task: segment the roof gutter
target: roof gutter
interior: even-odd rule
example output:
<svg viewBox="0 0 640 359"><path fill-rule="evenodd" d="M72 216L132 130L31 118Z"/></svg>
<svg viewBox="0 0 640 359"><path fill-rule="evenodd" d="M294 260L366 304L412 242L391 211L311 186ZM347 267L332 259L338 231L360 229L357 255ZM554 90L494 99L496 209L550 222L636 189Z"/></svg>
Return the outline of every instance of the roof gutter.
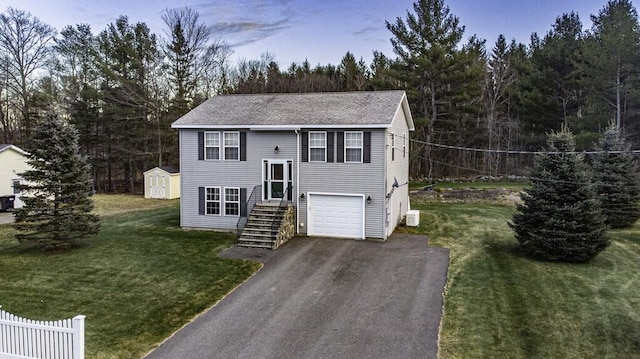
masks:
<svg viewBox="0 0 640 359"><path fill-rule="evenodd" d="M234 125L222 125L200 124L173 124L171 127L175 129L229 129L248 128L253 131L297 131L303 129L383 129L392 128L390 123L388 124L361 124L339 125L302 125L298 126L284 125L244 125L240 124Z"/></svg>

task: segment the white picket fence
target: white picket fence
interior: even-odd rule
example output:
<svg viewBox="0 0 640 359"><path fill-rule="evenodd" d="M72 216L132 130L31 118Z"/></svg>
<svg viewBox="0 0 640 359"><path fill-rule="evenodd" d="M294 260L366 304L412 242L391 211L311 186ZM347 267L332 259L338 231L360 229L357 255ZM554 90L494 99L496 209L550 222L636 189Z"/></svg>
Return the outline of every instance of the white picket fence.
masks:
<svg viewBox="0 0 640 359"><path fill-rule="evenodd" d="M44 359L84 359L84 349L85 345L84 324L85 316L79 315L73 318L55 321L37 321L19 317L0 309L0 359L29 359L33 358Z"/></svg>

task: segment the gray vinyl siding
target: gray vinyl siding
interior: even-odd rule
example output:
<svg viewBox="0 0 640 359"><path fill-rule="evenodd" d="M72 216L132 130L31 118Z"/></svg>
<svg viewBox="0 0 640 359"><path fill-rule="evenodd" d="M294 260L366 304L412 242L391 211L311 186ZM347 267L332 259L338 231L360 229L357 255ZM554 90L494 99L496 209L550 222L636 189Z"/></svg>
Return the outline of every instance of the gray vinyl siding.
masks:
<svg viewBox="0 0 640 359"><path fill-rule="evenodd" d="M388 223L392 231L406 214L409 205L408 186L404 184L408 182L409 166L409 132L406 119L401 107L399 107L393 120L391 128L387 130L386 140L388 145L386 152L387 171L386 174L386 190L388 194L391 191L395 176L401 187L395 189L388 201L386 210L391 213ZM392 162L391 133L395 133L395 156ZM405 133L407 137L406 142L406 155L403 159L402 148L402 137Z"/></svg>
<svg viewBox="0 0 640 359"><path fill-rule="evenodd" d="M365 238L386 238L384 225L385 207L384 179L385 151L385 131L381 129L364 129L371 132L371 163L344 163L300 162L300 193L315 192L357 194L371 195L372 199L371 203L365 203ZM308 200L306 199L300 202L299 215L299 222L305 224L299 228L299 233L307 233L307 208ZM334 151L337 151L337 146L334 146Z"/></svg>
<svg viewBox="0 0 640 359"><path fill-rule="evenodd" d="M246 188L248 198L255 186L262 184L262 159L280 159L293 161L293 175L295 187L296 155L296 134L292 131L250 131L246 129L237 129L247 132L246 143L246 161L212 161L198 160L198 133L204 130L181 129L179 137L180 143L180 163L182 175L181 190L181 226L187 228L205 228L229 230L235 230L239 216L230 216L200 215L198 210L199 202L198 188L213 186L222 188L227 187ZM279 150L276 154L274 149L277 145ZM297 192L294 188L294 200Z"/></svg>

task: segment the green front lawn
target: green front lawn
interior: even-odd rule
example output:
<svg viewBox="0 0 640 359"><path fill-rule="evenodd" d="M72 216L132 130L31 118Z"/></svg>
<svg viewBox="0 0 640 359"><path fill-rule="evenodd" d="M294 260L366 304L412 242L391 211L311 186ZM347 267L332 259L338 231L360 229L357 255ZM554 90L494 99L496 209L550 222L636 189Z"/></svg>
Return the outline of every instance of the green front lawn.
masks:
<svg viewBox="0 0 640 359"><path fill-rule="evenodd" d="M419 203L412 202L412 208L421 210L421 227L403 229L408 232L428 234L430 245L451 248L451 257L445 299L445 310L440 339L440 358L640 358L640 224L629 230L611 232L613 244L593 260L585 264L570 264L543 262L529 259L518 253L515 240L507 224L514 210L506 206L482 204Z"/></svg>
<svg viewBox="0 0 640 359"><path fill-rule="evenodd" d="M412 208L421 210L421 227L402 229L409 232L429 234L431 245L452 249L440 342L440 357L446 358L640 358L640 224L629 230L611 232L614 244L587 264L567 264L536 261L520 255L507 223L514 211L511 207L487 204L421 203L413 201ZM209 307L256 271L260 264L243 261L217 258L218 252L235 241L235 236L207 231L184 231L178 228L178 202L150 200L124 196L96 196L97 211L104 214L101 235L82 243L81 247L68 252L44 253L23 250L13 239L11 225L0 225L0 305L9 312L33 319L58 319L87 314L87 358L139 358L200 312Z"/></svg>
<svg viewBox="0 0 640 359"><path fill-rule="evenodd" d="M68 318L80 314L86 315L86 358L140 358L160 342L244 281L260 267L259 263L218 258L218 253L235 242L236 236L208 231L186 231L179 228L179 201L146 200L129 196L96 196L97 213L103 213L101 233L97 237L82 241L80 248L64 252L48 253L23 250L13 238L11 225L0 225L0 304L4 310L23 317L44 320Z"/></svg>

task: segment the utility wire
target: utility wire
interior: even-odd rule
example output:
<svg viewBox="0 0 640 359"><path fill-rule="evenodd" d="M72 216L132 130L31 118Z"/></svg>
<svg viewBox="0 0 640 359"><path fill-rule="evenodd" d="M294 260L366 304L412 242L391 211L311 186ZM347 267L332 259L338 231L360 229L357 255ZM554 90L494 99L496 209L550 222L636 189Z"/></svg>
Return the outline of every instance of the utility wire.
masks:
<svg viewBox="0 0 640 359"><path fill-rule="evenodd" d="M598 154L617 154L628 153L639 154L640 150L616 151L603 151L605 150L597 151L536 151L514 150L506 150L490 149L474 148L441 144L408 138L409 141L412 142L436 147L449 149L483 153L517 154L523 154L527 155L532 154L534 155L539 154L585 154L589 155ZM395 134L395 136L405 139L405 136Z"/></svg>
<svg viewBox="0 0 640 359"><path fill-rule="evenodd" d="M534 182L532 181L542 182L572 184L583 186L617 187L620 188L621 186L613 184L601 183L569 181L535 177L513 175L511 174L504 174L480 170L480 169L462 166L426 158L418 155L413 155L412 158L425 159L437 164L463 170L482 174L490 176L506 177L515 176L519 177L527 181ZM564 152L556 151L552 152L544 151L521 151L499 150L480 149L445 145L412 139L409 138L409 141L450 149L463 150L485 153L521 154L597 154L615 154L630 153L639 154L640 150L620 151L578 151ZM409 136L396 135L395 136L403 140ZM397 146L393 146L392 149L398 152L402 152ZM637 186L625 186L622 188L634 188Z"/></svg>
<svg viewBox="0 0 640 359"><path fill-rule="evenodd" d="M512 150L507 150L485 149L456 146L440 144L429 142L412 139L408 139L416 143L429 145L435 147L475 152L486 153L516 154L585 154L589 155L598 154L614 154L631 153L636 154L640 153L640 150L616 151L603 151L605 150L597 151L534 151Z"/></svg>
<svg viewBox="0 0 640 359"><path fill-rule="evenodd" d="M583 186L592 186L626 188L636 188L636 186L621 186L613 184L586 182L567 181L565 180L559 180L544 178L524 176L518 176L518 177L527 181L533 182L535 181L539 182L558 183L571 184ZM474 172L481 173L492 176L505 177L514 176L516 175L502 174L497 174L468 167L460 166L447 163L435 160L432 160L433 163ZM425 157L417 156L413 156L414 158L425 159Z"/></svg>

